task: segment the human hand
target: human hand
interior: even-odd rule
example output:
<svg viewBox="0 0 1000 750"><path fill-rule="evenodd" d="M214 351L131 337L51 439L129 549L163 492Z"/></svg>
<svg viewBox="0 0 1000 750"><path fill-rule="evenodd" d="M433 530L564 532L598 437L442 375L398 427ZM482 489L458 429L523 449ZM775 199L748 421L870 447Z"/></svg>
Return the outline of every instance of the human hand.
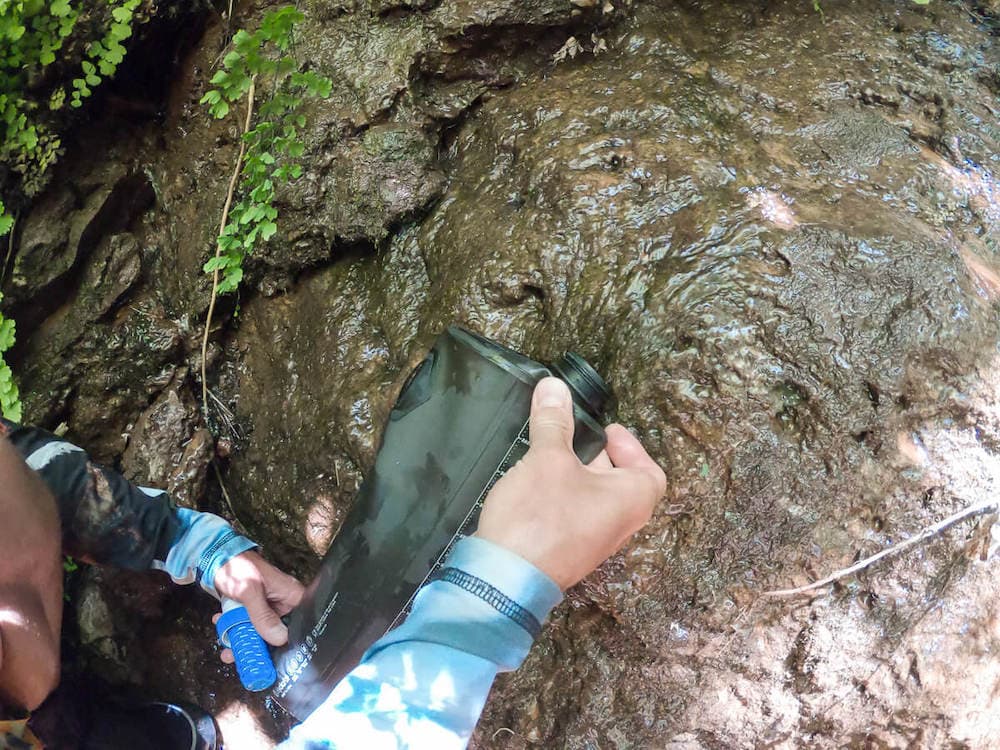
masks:
<svg viewBox="0 0 1000 750"><path fill-rule="evenodd" d="M506 473L487 496L476 535L504 547L535 565L565 590L587 575L615 552L650 519L653 508L666 490L666 475L629 431L616 423L606 428L607 448L588 465L582 464L572 449L574 426L571 395L567 386L555 377L541 380L533 394L529 432L531 446L525 457Z"/></svg>
<svg viewBox="0 0 1000 750"><path fill-rule="evenodd" d="M273 646L286 645L288 638L287 628L280 618L291 611L301 600L305 588L297 579L284 573L266 561L259 553L251 550L235 556L217 570L214 580L215 588L221 596L239 602L246 608L252 623L262 638ZM223 662L233 663L232 651L227 648L219 654ZM214 623L222 613L213 618Z"/></svg>

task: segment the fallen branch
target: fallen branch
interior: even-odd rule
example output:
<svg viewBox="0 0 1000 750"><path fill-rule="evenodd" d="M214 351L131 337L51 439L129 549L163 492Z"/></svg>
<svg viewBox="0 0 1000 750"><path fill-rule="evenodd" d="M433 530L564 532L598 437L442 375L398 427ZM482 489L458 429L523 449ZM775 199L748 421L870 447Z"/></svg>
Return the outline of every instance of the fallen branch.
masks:
<svg viewBox="0 0 1000 750"><path fill-rule="evenodd" d="M848 567L835 572L815 582L795 588L767 591L762 596L777 597L789 597L814 591L858 572L891 555L897 554L926 540L940 533L956 523L970 517L989 512L996 512L1000 502L995 500L981 502L971 505L936 523L925 528L916 535Z"/></svg>
<svg viewBox="0 0 1000 750"><path fill-rule="evenodd" d="M254 104L255 86L255 77L251 77L250 83L247 95L247 111L244 126L241 133L239 155L230 181L217 237L221 237L228 223L228 217L243 164L243 160L246 150L246 141L244 137L250 129ZM209 408L207 378L207 349L213 315L218 295L220 269L216 268L213 273L213 282L210 303L206 319L202 344L201 358L202 400L204 418L207 426L209 421ZM221 244L217 241L215 257L219 258L222 252Z"/></svg>

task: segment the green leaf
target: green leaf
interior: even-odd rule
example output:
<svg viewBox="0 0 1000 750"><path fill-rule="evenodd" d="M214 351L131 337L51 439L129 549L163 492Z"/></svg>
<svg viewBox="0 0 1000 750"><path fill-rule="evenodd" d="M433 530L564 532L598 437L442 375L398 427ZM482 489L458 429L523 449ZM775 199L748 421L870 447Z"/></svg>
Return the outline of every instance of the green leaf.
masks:
<svg viewBox="0 0 1000 750"><path fill-rule="evenodd" d="M114 20L120 23L129 23L133 16L133 11L125 7L120 7L112 9L112 16Z"/></svg>
<svg viewBox="0 0 1000 750"><path fill-rule="evenodd" d="M22 24L15 24L6 32L7 38L13 42L19 41L25 33L26 29Z"/></svg>
<svg viewBox="0 0 1000 750"><path fill-rule="evenodd" d="M103 59L113 62L116 64L120 63L124 58L127 51L125 47L117 41L111 40L108 44L107 49L103 56Z"/></svg>
<svg viewBox="0 0 1000 750"><path fill-rule="evenodd" d="M230 263L230 258L225 255L220 255L209 259L203 266L203 271L206 273L212 273L217 270L222 270L228 267Z"/></svg>
<svg viewBox="0 0 1000 750"><path fill-rule="evenodd" d="M239 230L231 225L227 226L226 230L218 239L218 244L222 251L225 253L241 247L240 241L234 233Z"/></svg>
<svg viewBox="0 0 1000 750"><path fill-rule="evenodd" d="M15 341L15 323L13 320L0 318L0 355L12 347Z"/></svg>
<svg viewBox="0 0 1000 750"><path fill-rule="evenodd" d="M108 33L109 37L114 40L119 41L129 38L133 32L130 25L123 23L113 23Z"/></svg>
<svg viewBox="0 0 1000 750"><path fill-rule="evenodd" d="M61 18L69 15L73 11L68 0L54 0L49 7L49 11L52 16Z"/></svg>
<svg viewBox="0 0 1000 750"><path fill-rule="evenodd" d="M22 418L22 406L15 391L15 396L11 399L5 399L1 405L4 417L10 421L16 423L20 423Z"/></svg>
<svg viewBox="0 0 1000 750"><path fill-rule="evenodd" d="M274 222L268 221L260 224L260 238L266 241L277 232L277 226Z"/></svg>
<svg viewBox="0 0 1000 750"><path fill-rule="evenodd" d="M219 283L219 293L228 293L236 290L243 277L243 269L239 267L231 268L226 270L224 277Z"/></svg>

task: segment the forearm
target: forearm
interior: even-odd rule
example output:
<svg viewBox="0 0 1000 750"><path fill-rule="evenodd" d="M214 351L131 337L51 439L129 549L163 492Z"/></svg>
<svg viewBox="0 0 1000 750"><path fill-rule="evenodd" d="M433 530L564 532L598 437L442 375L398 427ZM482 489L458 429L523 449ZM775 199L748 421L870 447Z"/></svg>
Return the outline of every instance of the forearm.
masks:
<svg viewBox="0 0 1000 750"><path fill-rule="evenodd" d="M360 665L338 685L324 703L294 731L282 750L369 750L374 747L452 750L466 747L497 672L516 669L528 653L534 638L534 623L541 623L561 597L557 586L533 566L509 552L477 539L467 539L458 544L446 565L462 574L452 578L485 594L483 583L493 591L486 596L492 603L453 582L438 580L424 587L415 600L412 612L403 625L382 638L367 652Z"/></svg>
<svg viewBox="0 0 1000 750"><path fill-rule="evenodd" d="M4 422L10 441L30 468L43 480L55 499L61 520L63 549L68 554L97 563L138 570L150 569L154 559L164 559L180 527L174 509L166 496L155 498L127 481L121 475L94 462L82 449L44 430Z"/></svg>
<svg viewBox="0 0 1000 750"><path fill-rule="evenodd" d="M176 507L164 491L142 488L128 481L117 472L95 462L80 448L44 430L2 422L9 432L9 438L27 464L45 483L55 498L62 522L63 547L66 553L90 562L135 570L163 569L178 583L198 582L211 593L216 594L212 584L215 570L234 556L257 545L235 533L224 520L214 515Z"/></svg>

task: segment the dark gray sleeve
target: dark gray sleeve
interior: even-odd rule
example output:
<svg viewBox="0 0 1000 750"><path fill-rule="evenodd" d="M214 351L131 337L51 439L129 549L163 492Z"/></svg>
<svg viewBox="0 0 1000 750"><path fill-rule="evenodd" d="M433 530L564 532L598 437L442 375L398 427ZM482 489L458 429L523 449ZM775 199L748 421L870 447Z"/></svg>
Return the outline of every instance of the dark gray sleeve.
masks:
<svg viewBox="0 0 1000 750"><path fill-rule="evenodd" d="M0 436L4 432L29 465L44 481L55 497L59 509L65 553L91 562L136 570L148 570L154 560L165 560L171 547L182 530L175 507L166 493L148 494L114 471L98 465L81 449L44 430L15 424L0 418Z"/></svg>

